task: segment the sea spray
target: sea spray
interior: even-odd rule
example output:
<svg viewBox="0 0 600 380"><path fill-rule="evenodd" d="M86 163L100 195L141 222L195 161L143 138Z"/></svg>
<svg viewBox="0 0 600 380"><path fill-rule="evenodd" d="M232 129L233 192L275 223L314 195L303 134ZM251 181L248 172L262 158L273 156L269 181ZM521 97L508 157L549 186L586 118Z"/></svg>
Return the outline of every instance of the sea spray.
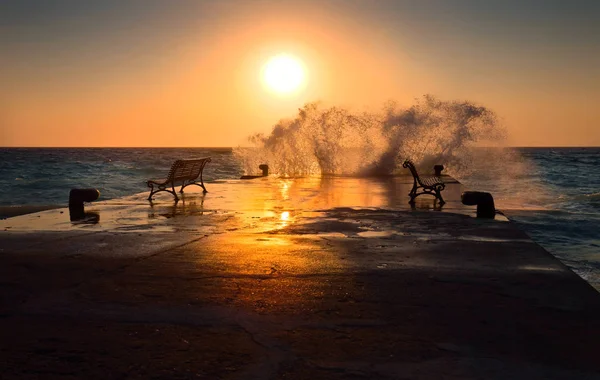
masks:
<svg viewBox="0 0 600 380"><path fill-rule="evenodd" d="M468 189L493 192L499 207L514 208L545 208L550 198L554 197L541 182L531 181L530 174L536 170L533 163L514 149L505 147L507 132L494 112L487 108L467 101L442 101L431 95L425 95L409 107L402 107L393 102L386 103L379 112L357 112L341 107L325 107L320 103L310 103L301 108L295 118L278 121L269 135L257 134L249 137L250 147L234 148L234 154L246 174L255 174L260 164L267 163L272 174L287 177L314 175L385 176L407 172L402 167L403 160L411 158L423 174L432 173L434 164L443 164L445 172L460 180Z"/></svg>
<svg viewBox="0 0 600 380"><path fill-rule="evenodd" d="M495 112L469 102L443 101L427 94L410 107L404 108L392 102L387 103L380 112L356 112L340 107L324 107L319 103L306 104L294 119L278 121L269 135L258 134L250 137L251 148L238 148L233 150L247 173L253 173L260 163L268 163L272 172L284 176L295 176L329 174L367 176L379 176L392 175L398 172L404 159L409 158L416 162L419 167L430 169L436 164L443 164L451 172L467 171L473 158L473 148L483 145L499 145L506 137L505 129L498 124Z"/></svg>

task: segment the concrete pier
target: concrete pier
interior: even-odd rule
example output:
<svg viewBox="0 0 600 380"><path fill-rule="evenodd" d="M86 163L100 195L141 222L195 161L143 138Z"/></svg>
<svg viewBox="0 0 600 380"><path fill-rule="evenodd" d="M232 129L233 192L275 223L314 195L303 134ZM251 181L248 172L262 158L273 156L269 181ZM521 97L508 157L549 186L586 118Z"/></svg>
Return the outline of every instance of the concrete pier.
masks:
<svg viewBox="0 0 600 380"><path fill-rule="evenodd" d="M461 184L451 180L443 195L447 202L441 209L433 204L433 197L421 196L413 209L407 202L412 178L396 177L382 179L332 178L282 179L267 177L249 181L232 181L207 184L208 194L187 192L178 204L166 193L150 204L144 194L85 206L94 217L71 223L67 209L57 209L0 220L0 366L2 379L199 379L399 379L403 378L568 379L600 378L600 294L500 215L495 220L475 219L475 208L460 204Z"/></svg>

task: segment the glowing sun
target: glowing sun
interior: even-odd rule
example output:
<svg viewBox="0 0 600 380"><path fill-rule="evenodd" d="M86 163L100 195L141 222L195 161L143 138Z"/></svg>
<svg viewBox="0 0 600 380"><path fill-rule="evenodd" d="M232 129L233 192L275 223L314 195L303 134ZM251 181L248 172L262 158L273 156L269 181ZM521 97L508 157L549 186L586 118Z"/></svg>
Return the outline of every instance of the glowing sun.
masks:
<svg viewBox="0 0 600 380"><path fill-rule="evenodd" d="M270 58L263 68L262 73L263 81L267 88L277 93L284 94L292 92L299 89L304 84L305 78L305 71L302 62L296 58L285 54L281 54Z"/></svg>

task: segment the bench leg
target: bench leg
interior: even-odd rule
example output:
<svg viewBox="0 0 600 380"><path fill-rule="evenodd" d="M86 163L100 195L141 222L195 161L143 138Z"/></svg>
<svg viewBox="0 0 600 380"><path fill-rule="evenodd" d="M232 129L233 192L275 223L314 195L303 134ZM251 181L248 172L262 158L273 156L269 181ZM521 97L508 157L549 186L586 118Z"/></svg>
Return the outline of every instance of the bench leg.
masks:
<svg viewBox="0 0 600 380"><path fill-rule="evenodd" d="M410 199L409 204L413 204L415 203L415 199L417 195L417 185L415 180L412 188L408 195L409 195Z"/></svg>
<svg viewBox="0 0 600 380"><path fill-rule="evenodd" d="M411 205L415 203L415 198L421 195L431 195L435 197L434 199L434 203L438 201L439 199L439 202L440 206L446 203L443 198L441 192L441 190L437 189L433 191L432 191L428 189L424 189L424 191L418 192L412 192L408 194L411 198L409 202Z"/></svg>
<svg viewBox="0 0 600 380"><path fill-rule="evenodd" d="M179 199L173 185L172 186L172 190L168 190L167 188L162 186L158 186L158 189L155 190L153 186L149 186L151 187L151 191L149 195L148 200L150 201L152 200L152 196L161 191L164 191L170 193L174 196L176 202L180 201L179 200Z"/></svg>
<svg viewBox="0 0 600 380"><path fill-rule="evenodd" d="M439 199L440 203L440 205L446 204L445 203L445 202L441 194L441 191L437 190L436 191L436 198Z"/></svg>
<svg viewBox="0 0 600 380"><path fill-rule="evenodd" d="M188 184L183 184L179 192L182 193L183 193L183 189L187 186L192 185L196 185L202 188L204 193L206 193L208 192L205 187L203 183L198 183L194 181L195 182L186 183Z"/></svg>
<svg viewBox="0 0 600 380"><path fill-rule="evenodd" d="M176 202L180 200L179 199L176 192L174 187L174 183L172 183L172 192L170 192L174 195L175 199Z"/></svg>

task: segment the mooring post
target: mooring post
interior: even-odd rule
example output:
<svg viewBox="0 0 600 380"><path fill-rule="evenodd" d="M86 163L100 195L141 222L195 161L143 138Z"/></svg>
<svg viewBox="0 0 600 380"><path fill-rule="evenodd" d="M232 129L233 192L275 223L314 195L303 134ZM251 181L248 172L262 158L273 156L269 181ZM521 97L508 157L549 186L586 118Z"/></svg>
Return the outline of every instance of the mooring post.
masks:
<svg viewBox="0 0 600 380"><path fill-rule="evenodd" d="M83 202L91 202L99 198L100 193L97 189L90 188L86 189L71 189L69 196L69 208L70 220L73 221L79 220L85 218L86 216Z"/></svg>
<svg viewBox="0 0 600 380"><path fill-rule="evenodd" d="M467 191L462 193L461 198L462 203L466 205L477 205L477 218L489 218L494 219L496 214L494 202L493 198L491 194L486 192L471 191Z"/></svg>
<svg viewBox="0 0 600 380"><path fill-rule="evenodd" d="M269 174L269 168L267 164L261 164L260 166L259 164L259 169L262 170L262 176L268 176Z"/></svg>

